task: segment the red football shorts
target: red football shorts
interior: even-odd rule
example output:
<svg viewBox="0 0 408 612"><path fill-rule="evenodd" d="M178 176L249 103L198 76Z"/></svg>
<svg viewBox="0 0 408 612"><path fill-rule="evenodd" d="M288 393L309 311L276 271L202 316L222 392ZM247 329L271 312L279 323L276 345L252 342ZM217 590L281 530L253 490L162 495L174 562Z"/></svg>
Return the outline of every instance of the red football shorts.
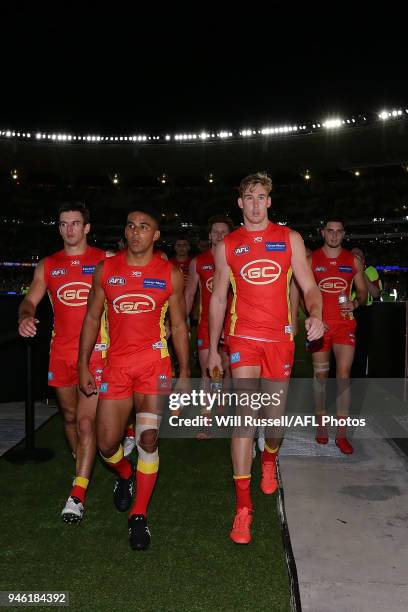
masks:
<svg viewBox="0 0 408 612"><path fill-rule="evenodd" d="M229 336L228 341L228 345L231 369L233 369L244 366L261 366L261 372L260 377L268 379L284 379L290 376L293 364L295 347L294 342L269 342L245 339L234 336Z"/></svg>
<svg viewBox="0 0 408 612"><path fill-rule="evenodd" d="M104 368L100 388L100 398L116 400L128 398L132 396L134 392L151 395L167 394L171 387L171 364L169 356L149 362L142 361L132 366L112 366L108 365Z"/></svg>
<svg viewBox="0 0 408 612"><path fill-rule="evenodd" d="M323 337L318 340L311 342L307 344L307 349L309 353L330 351L333 345L333 344L353 346L355 345L355 340L356 320L348 320L346 319L342 321L326 321L328 328Z"/></svg>
<svg viewBox="0 0 408 612"><path fill-rule="evenodd" d="M75 386L79 383L77 371L77 360L67 360L56 357L53 351L51 349L48 376L48 385L52 387L66 387ZM99 386L101 382L102 371L106 363L106 359L102 357L101 353L94 353L92 356L89 367L90 371L94 377L96 385Z"/></svg>

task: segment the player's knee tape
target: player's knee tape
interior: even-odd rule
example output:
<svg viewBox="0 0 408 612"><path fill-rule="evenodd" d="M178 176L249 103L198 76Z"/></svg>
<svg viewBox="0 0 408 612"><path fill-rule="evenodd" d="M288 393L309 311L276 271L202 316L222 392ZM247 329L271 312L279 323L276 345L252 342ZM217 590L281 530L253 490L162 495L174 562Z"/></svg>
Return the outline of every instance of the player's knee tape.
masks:
<svg viewBox="0 0 408 612"><path fill-rule="evenodd" d="M325 391L327 378L326 377L320 378L315 375L325 373L329 371L329 362L324 362L314 367L314 371L313 386L314 391L318 393L322 393Z"/></svg>
<svg viewBox="0 0 408 612"><path fill-rule="evenodd" d="M321 373L329 371L330 367L330 362L320 362L313 365L314 376L319 373Z"/></svg>
<svg viewBox="0 0 408 612"><path fill-rule="evenodd" d="M161 420L161 416L151 413L138 413L136 417L135 440L139 456L138 467L140 462L141 471L151 471L148 466L155 463L156 469L153 471L157 471L159 459L158 449L153 452L147 452L141 445L141 438L144 431L151 430L155 430L157 433L156 438L157 438Z"/></svg>

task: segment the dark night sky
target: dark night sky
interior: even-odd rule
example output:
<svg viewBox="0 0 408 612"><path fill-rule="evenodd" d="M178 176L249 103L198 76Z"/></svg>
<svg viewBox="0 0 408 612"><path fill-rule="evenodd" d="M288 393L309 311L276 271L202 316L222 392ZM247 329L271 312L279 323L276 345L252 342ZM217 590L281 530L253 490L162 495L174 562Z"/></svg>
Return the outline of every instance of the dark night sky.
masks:
<svg viewBox="0 0 408 612"><path fill-rule="evenodd" d="M391 105L408 105L408 91L405 62L407 57L405 40L396 29L396 23L390 28L384 21L379 28L357 25L351 18L335 32L333 17L327 27L312 26L312 18L306 23L299 18L300 27L294 28L295 17L281 22L260 13L247 18L241 13L236 23L203 18L197 4L197 15L191 15L191 25L174 27L163 15L147 18L142 15L127 15L124 2L110 5L109 12L101 13L100 4L89 3L90 9L73 12L65 2L58 14L39 15L37 7L25 8L24 3L20 8L2 15L4 24L1 43L2 91L0 106L0 126L18 129L70 130L133 133L246 127L323 118L328 114L343 114L349 112L375 112ZM161 12L155 4L153 12Z"/></svg>

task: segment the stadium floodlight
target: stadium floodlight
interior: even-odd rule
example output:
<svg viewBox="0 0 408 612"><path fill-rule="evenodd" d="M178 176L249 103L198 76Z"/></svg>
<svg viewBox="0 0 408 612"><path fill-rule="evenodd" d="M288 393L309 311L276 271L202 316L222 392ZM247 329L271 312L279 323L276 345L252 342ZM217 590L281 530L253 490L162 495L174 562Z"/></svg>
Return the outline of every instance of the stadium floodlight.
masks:
<svg viewBox="0 0 408 612"><path fill-rule="evenodd" d="M17 169L13 169L11 172L11 176L14 181L17 181L18 179L18 173Z"/></svg>
<svg viewBox="0 0 408 612"><path fill-rule="evenodd" d="M120 181L118 173L114 173L112 180L112 182L114 185L118 185Z"/></svg>
<svg viewBox="0 0 408 612"><path fill-rule="evenodd" d="M168 177L166 173L162 173L158 178L159 182L163 184L166 184L168 179Z"/></svg>
<svg viewBox="0 0 408 612"><path fill-rule="evenodd" d="M309 170L306 170L305 174L303 176L305 180L309 181L311 179L311 175Z"/></svg>
<svg viewBox="0 0 408 612"><path fill-rule="evenodd" d="M171 140L171 136L167 134L165 137L165 139L166 141L170 141Z"/></svg>
<svg viewBox="0 0 408 612"><path fill-rule="evenodd" d="M207 181L210 183L214 183L214 176L212 172L210 172L207 176Z"/></svg>
<svg viewBox="0 0 408 612"><path fill-rule="evenodd" d="M387 120L389 118L390 114L388 111L384 110L378 114L378 117L383 120Z"/></svg>

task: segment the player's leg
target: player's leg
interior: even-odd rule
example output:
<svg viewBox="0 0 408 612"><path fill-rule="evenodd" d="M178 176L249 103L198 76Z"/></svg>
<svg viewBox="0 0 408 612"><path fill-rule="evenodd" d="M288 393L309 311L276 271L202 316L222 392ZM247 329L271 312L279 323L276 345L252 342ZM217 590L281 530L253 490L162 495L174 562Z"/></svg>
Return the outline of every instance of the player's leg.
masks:
<svg viewBox="0 0 408 612"><path fill-rule="evenodd" d="M143 365L135 376L133 386L133 399L136 410L136 443L138 454L138 460L136 470L136 495L128 518L130 547L135 550L144 550L149 546L151 537L147 522L147 510L157 479L159 464L158 441L160 424L169 384L171 380L171 366L169 357L165 357Z"/></svg>
<svg viewBox="0 0 408 612"><path fill-rule="evenodd" d="M200 365L201 373L201 389L206 393L210 393L210 379L208 374L207 367L208 356L209 352L208 343L206 343L204 347L198 347L198 356ZM210 439L210 435L208 431L203 431L197 432L196 439L199 440L206 440ZM206 416L210 416L209 410L206 410L206 406L201 406L201 415Z"/></svg>
<svg viewBox="0 0 408 612"><path fill-rule="evenodd" d="M71 386L61 387L56 387L55 390L60 410L62 415L65 435L74 458L76 457L77 439L77 414L78 392L77 387L75 384Z"/></svg>
<svg viewBox="0 0 408 612"><path fill-rule="evenodd" d="M95 422L96 408L98 399L97 395L92 395L88 397L78 391L78 398L76 422L77 432L76 461L76 472L74 481L67 501L61 515L64 521L70 523L74 523L79 522L82 518L84 510L85 499L90 477L93 467L96 449L96 441Z"/></svg>
<svg viewBox="0 0 408 612"><path fill-rule="evenodd" d="M350 413L351 397L350 372L354 357L355 349L354 345L334 344L333 349L336 360L336 373L337 385L336 410L338 419L347 419ZM344 454L352 454L354 449L347 438L347 428L345 423L338 426L336 434L336 444Z"/></svg>
<svg viewBox="0 0 408 612"><path fill-rule="evenodd" d="M269 343L264 345L261 367L261 392L268 396L268 404L261 407L260 413L264 419L281 419L285 412L288 388L294 357L294 342L281 343ZM261 458L262 476L260 486L264 494L273 494L278 486L276 466L277 457L284 433L283 426L265 427L265 443Z"/></svg>
<svg viewBox="0 0 408 612"><path fill-rule="evenodd" d="M136 407L136 445L138 453L138 459L136 469L136 494L129 515L129 525L130 547L135 550L144 550L149 546L151 537L149 528L147 524L147 514L148 506L156 484L159 466L158 438L162 412L164 405L164 400L163 396L134 393L134 399Z"/></svg>
<svg viewBox="0 0 408 612"><path fill-rule="evenodd" d="M322 444L327 444L329 440L327 426L323 422L323 418L326 414L326 389L330 366L330 350L323 350L312 353L313 373L313 388L315 408L315 412L318 424L317 430L315 438L317 443Z"/></svg>
<svg viewBox="0 0 408 612"><path fill-rule="evenodd" d="M234 390L238 396L237 416L242 417L241 426L234 429L231 442L231 451L236 498L236 513L230 537L236 544L248 544L250 540L250 526L252 521L253 505L250 491L251 473L253 456L252 451L256 427L250 426L245 426L244 416L253 416L247 402L243 399L250 396L258 389L261 365L243 365L232 369L232 376L234 383ZM240 359L245 360L244 351L239 351ZM231 355L238 354L232 347ZM252 356L252 360L257 360L258 356ZM248 353L247 358L251 359Z"/></svg>
<svg viewBox="0 0 408 612"><path fill-rule="evenodd" d="M100 398L97 413L96 426L97 442L98 448L103 459L111 469L115 471L118 476L114 488L114 504L118 511L123 512L128 510L132 502L134 483L133 465L124 455L121 442L126 424L133 405L132 396L121 399L110 399Z"/></svg>

